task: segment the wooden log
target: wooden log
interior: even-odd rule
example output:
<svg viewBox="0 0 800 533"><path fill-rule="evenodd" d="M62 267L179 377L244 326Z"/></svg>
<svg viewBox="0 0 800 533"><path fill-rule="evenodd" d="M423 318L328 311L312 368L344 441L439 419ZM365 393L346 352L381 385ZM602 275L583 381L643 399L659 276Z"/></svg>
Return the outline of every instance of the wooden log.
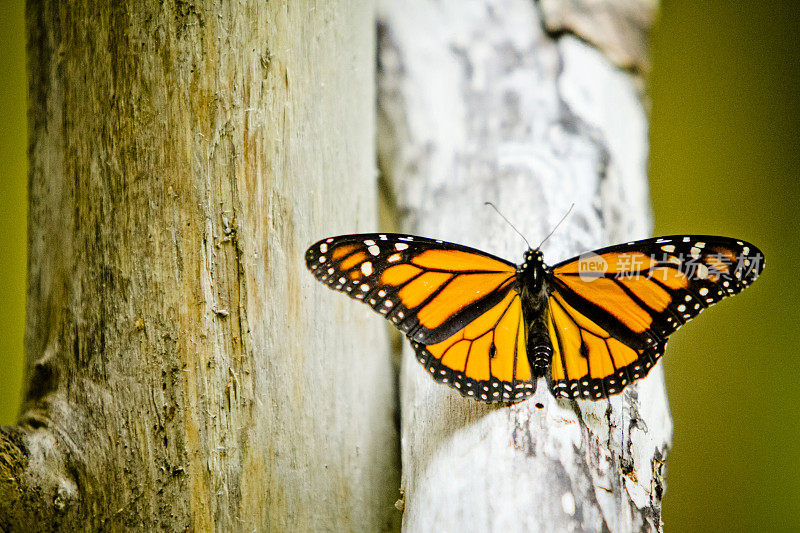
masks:
<svg viewBox="0 0 800 533"><path fill-rule="evenodd" d="M398 484L394 384L386 335L366 310L321 289L304 269L305 247L326 234L374 228L377 223L374 138L374 9L370 2L72 2L30 1L28 7L30 90L30 255L27 323L28 390L19 426L0 429L0 530L69 530L376 531L391 527Z"/></svg>
<svg viewBox="0 0 800 533"><path fill-rule="evenodd" d="M389 196L400 215L404 231L474 246L519 262L526 245L484 202L492 201L536 246L574 203L574 211L542 247L549 264L601 246L649 236L650 220L646 178L647 120L637 76L621 69L591 45L566 31L553 35L546 31L539 3L526 0L417 0L399 3L386 0L379 7L379 157ZM405 344L401 384L404 531L632 531L659 530L665 456L671 437L671 424L661 367L607 402L555 400L540 380L535 398L509 407L483 405L433 382Z"/></svg>

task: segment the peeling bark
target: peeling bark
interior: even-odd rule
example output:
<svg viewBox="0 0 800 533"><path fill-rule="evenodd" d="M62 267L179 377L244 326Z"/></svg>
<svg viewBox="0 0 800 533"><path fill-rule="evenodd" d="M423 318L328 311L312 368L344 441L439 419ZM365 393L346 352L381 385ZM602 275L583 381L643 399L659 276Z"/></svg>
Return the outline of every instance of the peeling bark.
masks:
<svg viewBox="0 0 800 533"><path fill-rule="evenodd" d="M491 201L535 244L542 240L574 202L573 213L542 247L549 264L601 246L648 236L650 225L646 176L647 122L639 91L640 79L588 44L600 39L549 30L545 2L476 0L384 2L379 7L379 157L389 195L402 219L403 231L470 245L519 261L526 245L484 202ZM486 406L433 382L416 361L409 346L404 346L401 386L403 485L405 493L404 531L425 531L435 527L488 531L623 531L660 530L663 462L670 441L671 425L661 366L611 400L598 402L555 400L541 381L534 399L508 407ZM615 32L614 24L603 26L603 32ZM609 41L628 42L608 34Z"/></svg>
<svg viewBox="0 0 800 533"><path fill-rule="evenodd" d="M19 530L352 530L381 530L392 526L397 487L393 381L387 339L366 311L318 290L302 264L305 247L324 235L377 226L374 148L374 12L370 2L109 3L30 1L28 7L30 114L30 251L26 341L28 388L19 426L0 429L0 529Z"/></svg>
<svg viewBox="0 0 800 533"><path fill-rule="evenodd" d="M612 62L623 68L649 73L648 35L658 9L658 0L536 0L540 7L540 13L546 29L553 34L570 33L586 41L601 50Z"/></svg>

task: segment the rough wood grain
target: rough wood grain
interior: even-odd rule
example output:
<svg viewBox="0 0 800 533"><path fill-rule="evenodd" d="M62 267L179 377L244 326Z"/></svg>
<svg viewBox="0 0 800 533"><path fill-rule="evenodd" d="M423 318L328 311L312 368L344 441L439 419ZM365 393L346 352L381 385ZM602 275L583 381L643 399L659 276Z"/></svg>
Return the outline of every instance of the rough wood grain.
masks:
<svg viewBox="0 0 800 533"><path fill-rule="evenodd" d="M571 216L542 247L550 264L605 244L646 237L650 230L646 175L647 123L635 76L618 69L603 53L567 33L555 38L545 31L537 3L524 0L417 0L401 3L385 0L379 7L379 155L389 191L407 231L472 245L519 262L525 243L483 202L492 201L536 246L575 202ZM607 402L555 400L541 381L535 398L510 407L485 406L433 382L405 346L401 382L403 485L405 493L404 531L415 532L443 528L455 531L623 531L659 530L664 458L670 441L671 424L660 365L646 378Z"/></svg>
<svg viewBox="0 0 800 533"><path fill-rule="evenodd" d="M303 265L304 249L322 235L376 227L374 131L374 12L371 2L62 2L31 0L28 5L31 122L29 277L27 320L28 392L20 425L0 430L0 529L175 530L375 531L390 527L398 485L393 380L386 337L366 311L317 287Z"/></svg>

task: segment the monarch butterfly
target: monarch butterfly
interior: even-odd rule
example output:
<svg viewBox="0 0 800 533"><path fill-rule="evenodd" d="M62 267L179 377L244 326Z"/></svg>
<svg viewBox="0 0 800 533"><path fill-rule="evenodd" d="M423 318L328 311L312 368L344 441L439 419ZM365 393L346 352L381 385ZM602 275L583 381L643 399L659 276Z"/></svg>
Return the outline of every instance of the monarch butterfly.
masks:
<svg viewBox="0 0 800 533"><path fill-rule="evenodd" d="M629 383L645 377L663 354L668 336L704 309L726 297L740 292L757 278L764 266L763 253L750 243L724 237L695 235L658 237L602 248L551 266L545 265L541 251L529 247L519 265L470 247L417 236L385 233L348 235L326 238L308 248L305 257L307 267L320 282L367 304L407 335L420 363L437 382L447 384L465 396L488 402L519 402L533 395L538 377L546 377L551 393L558 397L598 400L621 392Z"/></svg>

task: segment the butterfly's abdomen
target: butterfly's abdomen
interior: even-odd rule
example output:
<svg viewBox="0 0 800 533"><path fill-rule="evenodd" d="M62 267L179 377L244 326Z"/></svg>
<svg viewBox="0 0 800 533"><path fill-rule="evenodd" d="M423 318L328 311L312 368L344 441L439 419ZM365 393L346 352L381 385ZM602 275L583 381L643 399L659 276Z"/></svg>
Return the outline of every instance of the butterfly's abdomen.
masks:
<svg viewBox="0 0 800 533"><path fill-rule="evenodd" d="M552 358L553 350L549 343L550 342L544 342L536 343L529 353L529 362L531 366L532 373L534 377L539 377L546 376Z"/></svg>
<svg viewBox="0 0 800 533"><path fill-rule="evenodd" d="M534 315L528 314L525 321L528 323L527 346L527 355L533 378L547 377L551 363L553 354L553 350L546 324L546 316L541 310Z"/></svg>
<svg viewBox="0 0 800 533"><path fill-rule="evenodd" d="M553 351L548 330L546 323L546 314L540 305L529 305L523 307L528 328L527 341L527 353L532 375L535 378L547 376L552 359Z"/></svg>

